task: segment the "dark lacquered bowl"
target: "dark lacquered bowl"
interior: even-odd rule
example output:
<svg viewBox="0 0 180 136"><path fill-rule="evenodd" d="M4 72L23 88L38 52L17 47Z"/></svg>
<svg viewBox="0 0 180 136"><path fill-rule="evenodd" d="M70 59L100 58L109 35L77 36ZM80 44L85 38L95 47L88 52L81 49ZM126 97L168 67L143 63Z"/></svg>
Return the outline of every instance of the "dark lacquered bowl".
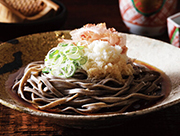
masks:
<svg viewBox="0 0 180 136"><path fill-rule="evenodd" d="M0 23L0 41L5 41L21 36L25 35L30 34L41 32L52 31L61 29L63 25L64 24L66 19L67 13L66 7L60 2L56 0L53 0L54 2L60 6L60 10L58 12L56 16L47 19L39 20L41 21L36 21L24 23Z"/></svg>

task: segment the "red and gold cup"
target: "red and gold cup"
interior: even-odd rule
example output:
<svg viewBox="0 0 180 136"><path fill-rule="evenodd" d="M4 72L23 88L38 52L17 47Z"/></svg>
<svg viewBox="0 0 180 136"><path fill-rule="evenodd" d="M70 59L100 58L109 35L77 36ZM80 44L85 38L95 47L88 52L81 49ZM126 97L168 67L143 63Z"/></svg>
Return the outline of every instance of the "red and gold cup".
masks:
<svg viewBox="0 0 180 136"><path fill-rule="evenodd" d="M174 14L176 10L177 0L119 0L119 6L121 15L123 20L125 24L129 29L130 32L136 34L148 36L157 36L161 35L165 32L167 25L167 19L170 15Z"/></svg>

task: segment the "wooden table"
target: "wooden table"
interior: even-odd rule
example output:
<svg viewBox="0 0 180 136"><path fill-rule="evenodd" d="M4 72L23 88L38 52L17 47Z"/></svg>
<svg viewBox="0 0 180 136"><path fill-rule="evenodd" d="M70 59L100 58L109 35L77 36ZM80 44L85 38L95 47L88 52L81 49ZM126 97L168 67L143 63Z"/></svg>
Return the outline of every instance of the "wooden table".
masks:
<svg viewBox="0 0 180 136"><path fill-rule="evenodd" d="M151 136L176 136L180 135L180 103L173 106L156 112L147 114L142 116L137 119L127 122L124 124L117 127L102 129L91 130L87 130L68 128L61 127L38 118L39 117L29 115L25 113L21 113L17 111L13 110L2 105L0 105L0 135L26 135L24 136L33 135L56 135L69 136L74 135L81 136L118 136L122 135ZM116 30L120 32L124 32L128 33L128 31L121 19L120 12L119 14L118 0L85 0L60 0L66 7L68 11L68 16L65 24L63 28L64 30L77 28L82 26L87 23L95 23L106 22L107 26L116 28ZM163 35L155 38L169 43L167 32ZM178 6L180 9L180 4Z"/></svg>

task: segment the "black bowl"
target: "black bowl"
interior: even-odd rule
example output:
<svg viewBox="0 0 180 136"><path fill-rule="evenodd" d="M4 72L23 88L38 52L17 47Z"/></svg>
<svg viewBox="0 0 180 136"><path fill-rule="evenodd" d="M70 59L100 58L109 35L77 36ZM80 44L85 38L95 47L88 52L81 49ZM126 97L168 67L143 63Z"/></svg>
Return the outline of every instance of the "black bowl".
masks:
<svg viewBox="0 0 180 136"><path fill-rule="evenodd" d="M60 6L60 9L56 16L50 18L37 21L30 22L24 23L0 23L0 41L4 42L5 41L18 37L25 35L42 32L52 31L61 29L64 24L66 20L67 12L66 8L61 2L54 0L53 1Z"/></svg>

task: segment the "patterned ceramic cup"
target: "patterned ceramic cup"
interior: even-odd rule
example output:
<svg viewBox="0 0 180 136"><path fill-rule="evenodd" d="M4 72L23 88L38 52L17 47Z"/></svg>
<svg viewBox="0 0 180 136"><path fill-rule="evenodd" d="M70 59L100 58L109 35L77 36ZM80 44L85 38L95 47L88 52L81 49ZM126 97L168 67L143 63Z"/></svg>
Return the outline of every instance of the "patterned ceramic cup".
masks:
<svg viewBox="0 0 180 136"><path fill-rule="evenodd" d="M170 39L170 43L175 46L180 48L180 13L176 13L178 14L173 15L169 17L168 16L167 22L168 30L168 34Z"/></svg>
<svg viewBox="0 0 180 136"><path fill-rule="evenodd" d="M129 29L130 32L133 33L141 35L150 36L158 36L164 33L166 29L167 26L166 22L168 17L169 16L175 13L177 2L177 0L119 0L119 6L122 18L125 24Z"/></svg>

